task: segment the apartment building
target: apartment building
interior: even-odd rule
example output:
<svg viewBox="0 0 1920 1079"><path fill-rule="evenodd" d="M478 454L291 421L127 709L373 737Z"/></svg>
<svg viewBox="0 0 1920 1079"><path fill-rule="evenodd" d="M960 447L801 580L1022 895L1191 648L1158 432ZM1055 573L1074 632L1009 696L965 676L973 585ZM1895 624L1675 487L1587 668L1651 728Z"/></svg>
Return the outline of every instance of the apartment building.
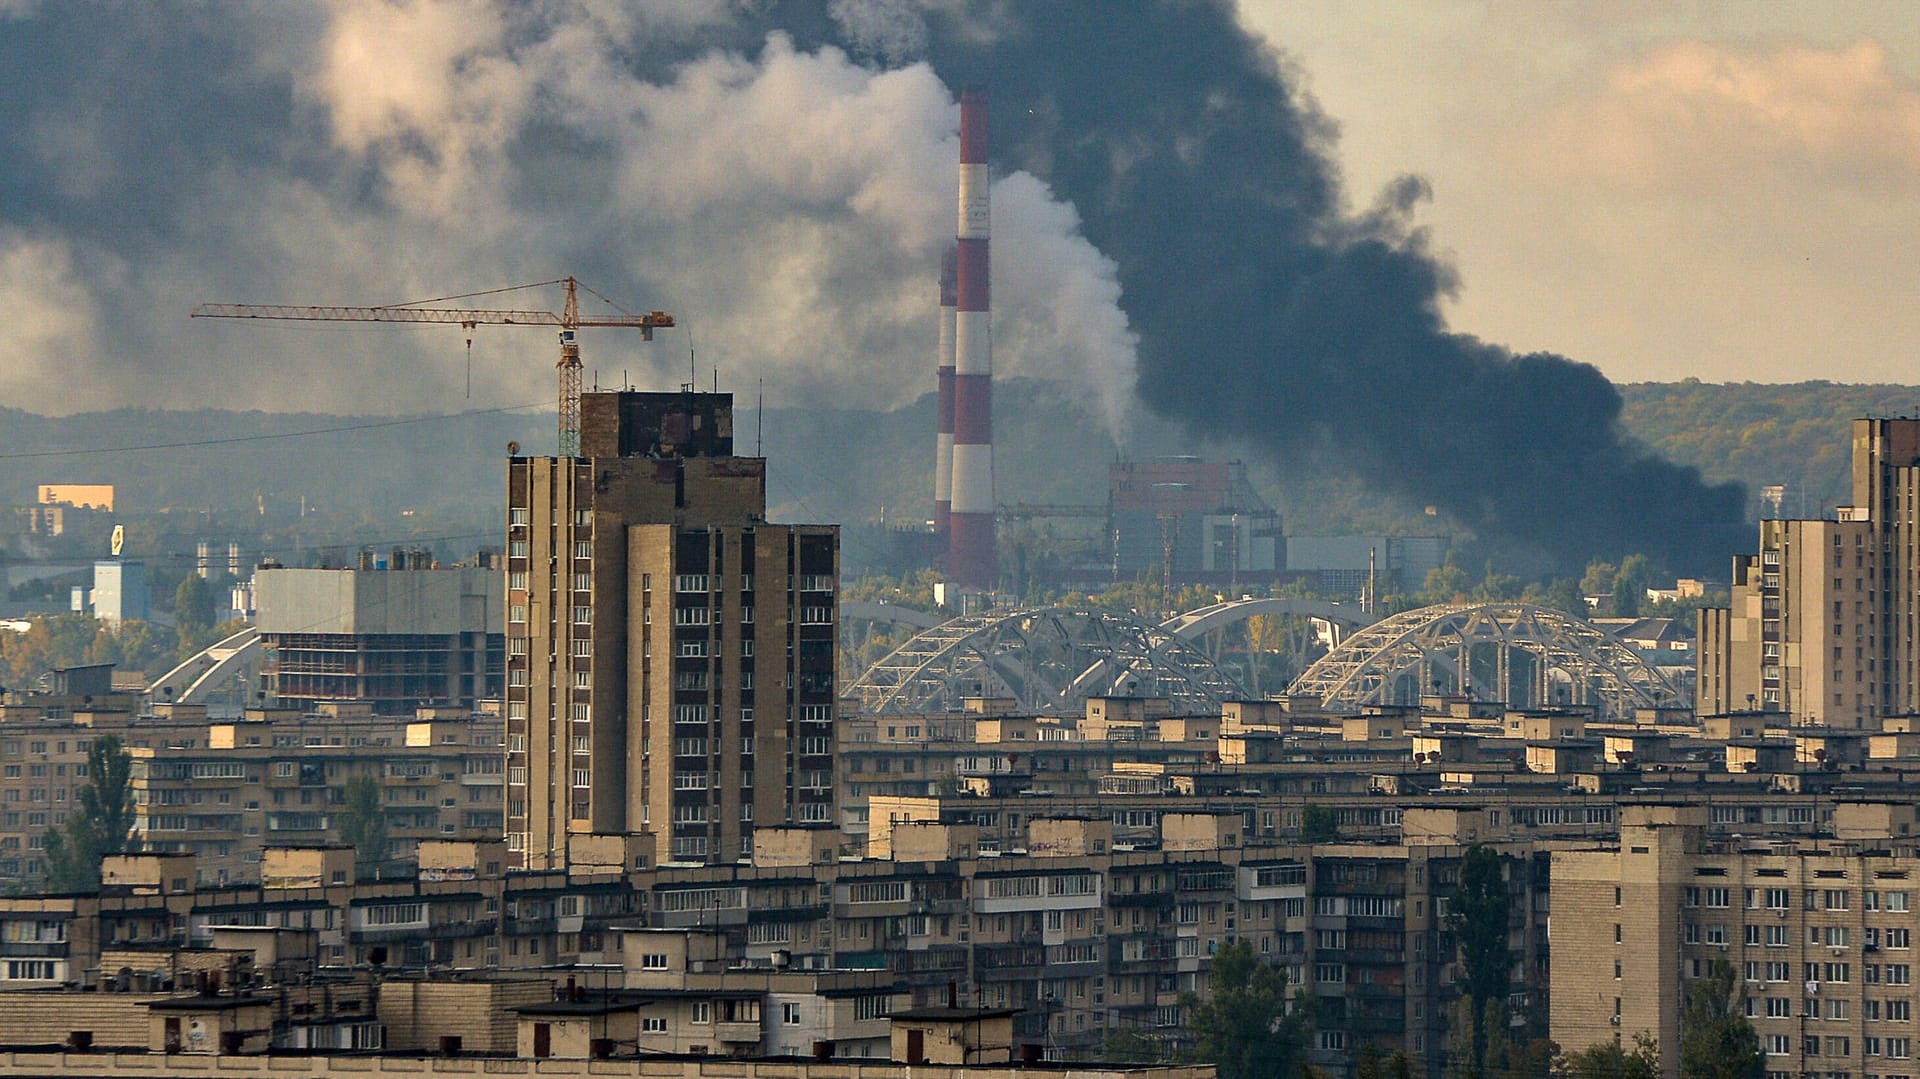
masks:
<svg viewBox="0 0 1920 1079"><path fill-rule="evenodd" d="M1920 862L1912 839L1891 835L1914 824L1910 804L1842 803L1836 813L1835 839L1710 837L1706 812L1688 807L1627 807L1617 848L1552 854L1553 962L1551 974L1552 1038L1574 1048L1645 1033L1657 1040L1667 1074L1677 1074L1681 1016L1689 988L1717 959L1731 963L1739 978L1746 1013L1758 1033L1770 1076L1875 1077L1914 1073L1914 891L1920 887Z"/></svg>
<svg viewBox="0 0 1920 1079"><path fill-rule="evenodd" d="M733 862L749 856L756 826L832 824L838 534L836 527L773 525L765 521L765 461L734 456L730 394L620 392L583 395L581 458L511 458L508 469L508 839L515 864L535 869L565 867L575 838L618 837L627 845L627 865Z"/></svg>
<svg viewBox="0 0 1920 1079"><path fill-rule="evenodd" d="M1756 710L1787 713L1793 723L1876 729L1882 717L1920 712L1920 562L1920 418L1854 420L1852 505L1838 509L1833 520L1767 520L1760 523L1758 553L1734 559L1730 606L1700 611L1697 710L1703 715Z"/></svg>

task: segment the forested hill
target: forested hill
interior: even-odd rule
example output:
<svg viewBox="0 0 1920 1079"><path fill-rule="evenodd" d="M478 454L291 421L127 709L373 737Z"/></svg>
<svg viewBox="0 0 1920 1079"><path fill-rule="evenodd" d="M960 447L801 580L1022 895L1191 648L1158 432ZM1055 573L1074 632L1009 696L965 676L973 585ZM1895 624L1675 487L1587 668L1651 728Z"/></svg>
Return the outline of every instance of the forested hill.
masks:
<svg viewBox="0 0 1920 1079"><path fill-rule="evenodd" d="M1849 502L1851 420L1868 416L1920 416L1920 387L1812 382L1789 384L1736 383L1712 384L1689 380L1683 382L1624 384L1619 387L1625 402L1624 421L1631 434L1663 455L1698 468L1711 480L1737 480L1756 493L1763 484L1784 484L1788 489L1782 508L1787 515L1819 516L1826 509Z"/></svg>

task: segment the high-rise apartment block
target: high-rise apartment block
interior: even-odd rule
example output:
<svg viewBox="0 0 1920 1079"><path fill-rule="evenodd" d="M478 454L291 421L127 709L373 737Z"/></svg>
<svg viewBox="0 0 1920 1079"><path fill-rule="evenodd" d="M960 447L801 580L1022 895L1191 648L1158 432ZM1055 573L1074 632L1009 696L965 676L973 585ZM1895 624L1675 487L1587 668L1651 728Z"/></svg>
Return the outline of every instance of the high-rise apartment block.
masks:
<svg viewBox="0 0 1920 1079"><path fill-rule="evenodd" d="M512 457L508 470L507 834L511 863L533 870L565 866L571 842L620 843L625 865L732 862L751 854L754 827L832 824L838 532L835 526L775 525L765 521L765 460L733 454L731 394L619 392L582 395L580 457Z"/></svg>
<svg viewBox="0 0 1920 1079"><path fill-rule="evenodd" d="M1747 710L1786 712L1796 724L1875 728L1882 716L1920 712L1920 625L1920 419L1881 419L1854 421L1852 506L1839 508L1833 520L1762 520L1759 553L1734 560L1730 607L1700 611L1697 710L1708 715Z"/></svg>

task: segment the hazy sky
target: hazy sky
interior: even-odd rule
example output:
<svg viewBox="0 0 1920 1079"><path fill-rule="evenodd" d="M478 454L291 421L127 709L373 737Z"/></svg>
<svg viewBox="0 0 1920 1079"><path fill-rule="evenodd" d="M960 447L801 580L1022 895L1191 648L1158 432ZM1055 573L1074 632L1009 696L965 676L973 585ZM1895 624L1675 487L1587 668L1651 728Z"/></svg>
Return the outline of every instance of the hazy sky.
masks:
<svg viewBox="0 0 1920 1079"><path fill-rule="evenodd" d="M375 305L576 274L631 308L669 308L693 328L646 347L602 333L586 338L587 362L603 383L669 384L685 376L689 345L736 390L763 376L771 402L898 404L930 389L935 268L952 227L956 107L930 66L912 62L912 0L829 0L836 18L881 36L861 55L770 40L724 0L598 0L552 6L444 0L323 4L69 4L0 0L0 372L0 404L51 412L117 406L436 411L551 400L551 345L538 330L482 331L475 336L473 397L466 398L464 336L454 329L189 323L185 312L200 300ZM1428 177L1433 192L1413 216L1459 271L1451 327L1518 350L1548 349L1598 366L1613 379L1907 380L1920 326L1920 4L1364 3L1248 1L1243 22L1271 42L1341 133L1334 151L1357 209L1402 172ZM996 367L1004 373L1076 376L1111 414L1123 411L1138 360L1114 261L1081 234L1081 211L1030 174L1001 169L995 183ZM991 28L995 3L967 16Z"/></svg>
<svg viewBox="0 0 1920 1079"><path fill-rule="evenodd" d="M1354 199L1411 170L1429 178L1434 197L1420 212L1438 250L1451 254L1462 281L1448 314L1454 327L1520 350L1549 349L1596 365L1614 380L1915 381L1920 338L1920 3L1882 2L1538 2L1242 0L1243 19L1289 58L1305 86L1340 127L1339 154Z"/></svg>

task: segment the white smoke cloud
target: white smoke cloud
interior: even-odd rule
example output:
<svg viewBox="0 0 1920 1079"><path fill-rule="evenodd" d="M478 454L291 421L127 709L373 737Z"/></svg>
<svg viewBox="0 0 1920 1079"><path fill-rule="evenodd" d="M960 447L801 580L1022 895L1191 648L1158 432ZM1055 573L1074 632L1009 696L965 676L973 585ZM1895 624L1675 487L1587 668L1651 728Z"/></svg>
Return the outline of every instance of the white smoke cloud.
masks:
<svg viewBox="0 0 1920 1079"><path fill-rule="evenodd" d="M21 405L59 411L118 404L446 411L464 376L461 330L302 323L187 323L182 314L199 300L378 305L574 274L633 309L669 309L693 332L702 382L717 365L724 389L763 376L769 404L898 405L932 391L939 259L954 230L958 111L953 93L923 64L884 68L829 48L806 52L777 34L745 53L694 44L729 17L730 6L599 3L565 9L433 0L334 5L304 51L278 35L265 62L282 66L293 118L279 157L210 162L181 206L177 235L131 260L112 302L143 312L104 335L105 348L169 358L169 380L90 381L87 393L21 386ZM999 373L1075 380L1117 425L1133 386L1134 355L1112 263L1079 234L1077 214L1032 177L1014 172L995 183L996 366ZM523 329L474 333L475 406L551 399L551 343ZM585 338L586 363L606 382L668 387L686 379L688 336L674 331L648 347L606 330ZM905 26L910 9L877 3L842 5L842 21ZM634 54L674 42L674 63L635 74ZM558 306L553 291L500 298L499 306ZM0 302L22 286L0 281Z"/></svg>
<svg viewBox="0 0 1920 1079"><path fill-rule="evenodd" d="M97 354L99 342L96 330L103 314L76 265L73 250L60 239L12 230L0 230L0 300L7 312L8 332L0 336L0 399L17 404L54 392L74 392L74 359Z"/></svg>

